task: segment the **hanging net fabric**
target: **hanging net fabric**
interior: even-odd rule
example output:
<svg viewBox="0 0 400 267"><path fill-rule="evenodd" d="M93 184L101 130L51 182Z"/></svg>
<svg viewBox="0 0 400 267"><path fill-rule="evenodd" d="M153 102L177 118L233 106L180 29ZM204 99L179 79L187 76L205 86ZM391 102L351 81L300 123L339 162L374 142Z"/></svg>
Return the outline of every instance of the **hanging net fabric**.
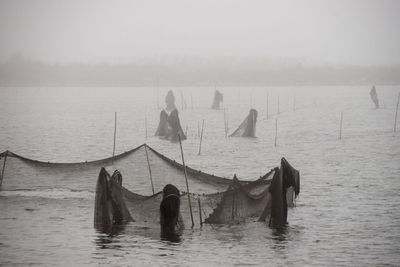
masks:
<svg viewBox="0 0 400 267"><path fill-rule="evenodd" d="M258 113L255 109L251 109L249 112L248 116L246 118L239 126L230 136L231 137L255 137L256 127L257 117Z"/></svg>
<svg viewBox="0 0 400 267"><path fill-rule="evenodd" d="M214 97L212 105L212 109L216 109L216 110L220 109L220 102L224 101L223 100L223 94L217 90L215 90Z"/></svg>
<svg viewBox="0 0 400 267"><path fill-rule="evenodd" d="M373 86L370 91L370 95L372 100L374 103L377 109L380 107L379 104L378 96L376 90L375 86Z"/></svg>
<svg viewBox="0 0 400 267"><path fill-rule="evenodd" d="M180 216L181 224L188 226L200 226L204 223L211 224L228 224L245 222L249 220L258 221L266 221L275 226L283 226L287 221L287 189L293 187L295 192L299 192L299 179L295 175L297 171L288 164L272 170L262 177L254 181L248 182L241 182L235 177L229 182L229 186L222 192L200 194L183 192L180 197ZM159 223L159 211L163 193L159 192L148 196L135 193L129 190L103 168L99 174L96 190L95 215L94 220L95 226L104 225L110 225L115 223L132 221L142 226L149 227L157 227ZM287 164L286 160L282 158L282 163ZM191 197L190 207L188 197Z"/></svg>

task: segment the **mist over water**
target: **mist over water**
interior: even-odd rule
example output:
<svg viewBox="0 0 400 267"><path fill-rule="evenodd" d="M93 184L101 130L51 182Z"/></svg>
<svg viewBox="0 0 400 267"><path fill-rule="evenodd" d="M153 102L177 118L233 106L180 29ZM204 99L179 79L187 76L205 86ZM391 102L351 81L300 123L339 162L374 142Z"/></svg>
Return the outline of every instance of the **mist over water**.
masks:
<svg viewBox="0 0 400 267"><path fill-rule="evenodd" d="M369 87L343 87L217 87L225 95L222 109L218 111L210 109L215 88L206 87L88 88L1 88L0 150L9 150L30 158L54 162L75 162L103 158L112 155L114 112L118 114L116 154L126 151L145 142L164 154L180 162L179 145L153 136L158 124L160 108L165 106L164 98L168 90L174 90L182 127L187 130L188 139L183 142L186 163L191 167L230 178L236 173L240 179L254 179L279 164L280 157L284 156L301 173L301 193L295 208L289 209L288 228L278 232L263 223L254 223L226 226L206 226L200 231L185 230L180 242L174 243L160 239L159 233L130 224L108 235L96 232L93 226L94 196L96 178L84 180L75 187L10 191L7 186L17 181L8 181L6 175L0 195L0 263L8 265L22 264L61 265L105 265L229 265L233 264L274 265L395 265L399 262L400 238L399 196L400 150L399 134L393 132L395 106L400 87L376 87L383 108L376 110L369 96ZM243 121L251 107L258 109L256 138L224 138L224 108L227 115L230 133ZM199 146L198 125L204 118L205 126L201 156L197 155ZM20 177L22 189L30 189L30 181L41 177ZM342 140L339 139L340 114L343 110ZM275 118L278 122L278 140L275 148ZM150 191L149 184L137 190ZM124 183L129 184L130 177L124 177ZM145 118L148 136L146 140Z"/></svg>

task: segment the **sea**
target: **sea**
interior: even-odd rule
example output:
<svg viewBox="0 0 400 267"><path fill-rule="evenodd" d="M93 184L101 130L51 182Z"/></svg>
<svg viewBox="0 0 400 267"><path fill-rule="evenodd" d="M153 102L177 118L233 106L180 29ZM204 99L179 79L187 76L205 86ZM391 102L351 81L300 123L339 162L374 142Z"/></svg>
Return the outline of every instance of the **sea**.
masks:
<svg viewBox="0 0 400 267"><path fill-rule="evenodd" d="M114 148L114 132L116 124L115 155L145 143L172 159L181 162L180 144L154 137L161 109L165 107L165 96L169 90L173 90L182 126L188 138L182 143L186 164L205 172L229 178L235 174L242 179L255 179L278 165L283 156L301 173L301 190L294 207L289 209L287 226L282 229L270 228L266 223L258 222L229 225L206 225L201 229L186 229L178 242L162 239L158 231L141 228L132 223L113 233L98 232L93 226L94 202L96 179L82 181L90 191L63 187L55 183L50 189L31 188L30 181L41 177L21 177L22 183L18 189L7 190L9 181L5 175L0 193L0 266L258 266L400 266L400 113L394 126L400 86L376 86L381 108L376 109L369 95L371 86L303 86L269 87L212 86L194 87L0 87L0 152L7 150L32 159L53 162L77 162L95 160L112 156ZM252 107L258 111L256 138L228 137L243 121ZM224 94L220 110L211 110L215 88ZM199 156L200 136L204 121L203 136Z"/></svg>

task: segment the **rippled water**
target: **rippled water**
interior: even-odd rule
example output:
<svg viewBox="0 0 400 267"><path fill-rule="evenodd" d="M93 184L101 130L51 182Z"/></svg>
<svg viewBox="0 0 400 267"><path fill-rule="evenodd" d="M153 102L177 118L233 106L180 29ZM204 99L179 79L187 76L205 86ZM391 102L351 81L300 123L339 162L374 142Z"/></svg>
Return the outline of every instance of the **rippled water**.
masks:
<svg viewBox="0 0 400 267"><path fill-rule="evenodd" d="M71 162L103 158L112 155L114 112L118 112L117 154L146 142L166 155L180 161L180 146L153 137L158 121L157 94L160 107L168 89L174 90L183 128L188 127L188 140L184 141L185 161L192 167L231 178L235 173L244 178L255 178L278 164L281 157L285 156L301 173L301 193L295 208L289 210L289 227L280 231L268 228L264 223L226 226L206 226L200 231L186 230L179 243L161 240L157 232L130 224L109 235L96 232L93 225L95 179L85 182L92 191L64 188L8 191L0 191L0 265L34 264L47 265L212 265L273 265L277 266L332 265L400 265L400 134L393 132L396 100L400 87L376 87L383 109L374 109L367 87L288 87L266 88L234 88L222 87L230 132L243 120L251 106L259 111L256 139L224 138L224 112L211 110L213 88L90 88L0 88L0 152L7 149L25 156L46 161ZM201 155L197 156L199 142L197 126L205 119L205 129ZM342 140L338 139L341 110L344 115ZM274 146L276 117L278 121L278 146ZM187 109L182 109L181 92L186 100ZM145 117L148 125L146 139ZM6 176L2 185L7 188ZM269 101L267 118L267 91ZM29 189L29 181L23 187ZM279 95L279 115L277 104Z"/></svg>

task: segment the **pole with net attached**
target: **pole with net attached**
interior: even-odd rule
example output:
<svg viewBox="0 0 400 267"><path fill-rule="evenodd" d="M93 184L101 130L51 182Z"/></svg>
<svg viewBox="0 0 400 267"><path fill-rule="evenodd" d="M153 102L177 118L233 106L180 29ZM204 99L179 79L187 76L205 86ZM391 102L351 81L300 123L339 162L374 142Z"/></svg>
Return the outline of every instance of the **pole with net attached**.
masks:
<svg viewBox="0 0 400 267"><path fill-rule="evenodd" d="M8 153L8 149L5 153L3 164L3 165L0 178L0 191L2 187L2 183L4 175L5 166Z"/></svg>
<svg viewBox="0 0 400 267"><path fill-rule="evenodd" d="M117 112L115 112L115 120L114 135L114 139L113 150L112 161L114 161L115 150L116 142L116 136L117 120Z"/></svg>
<svg viewBox="0 0 400 267"><path fill-rule="evenodd" d="M192 224L192 229L194 226L194 222L192 210L190 194L189 188L187 175L185 162L184 159L183 149L182 146L181 137L178 133L178 136L181 152L183 166L185 178L187 190L188 200L190 212Z"/></svg>
<svg viewBox="0 0 400 267"><path fill-rule="evenodd" d="M204 120L203 118L201 132L199 147L198 155L202 154L201 153L201 148L203 136L204 124Z"/></svg>
<svg viewBox="0 0 400 267"><path fill-rule="evenodd" d="M152 174L149 160L147 148L147 147L146 143L144 147L145 147L145 150L146 156L148 167L149 173L151 184L153 195L155 194L153 181L152 176Z"/></svg>
<svg viewBox="0 0 400 267"><path fill-rule="evenodd" d="M396 132L396 128L397 118L398 110L400 98L400 93L399 91L398 98L396 109L395 117L394 128L394 132Z"/></svg>

